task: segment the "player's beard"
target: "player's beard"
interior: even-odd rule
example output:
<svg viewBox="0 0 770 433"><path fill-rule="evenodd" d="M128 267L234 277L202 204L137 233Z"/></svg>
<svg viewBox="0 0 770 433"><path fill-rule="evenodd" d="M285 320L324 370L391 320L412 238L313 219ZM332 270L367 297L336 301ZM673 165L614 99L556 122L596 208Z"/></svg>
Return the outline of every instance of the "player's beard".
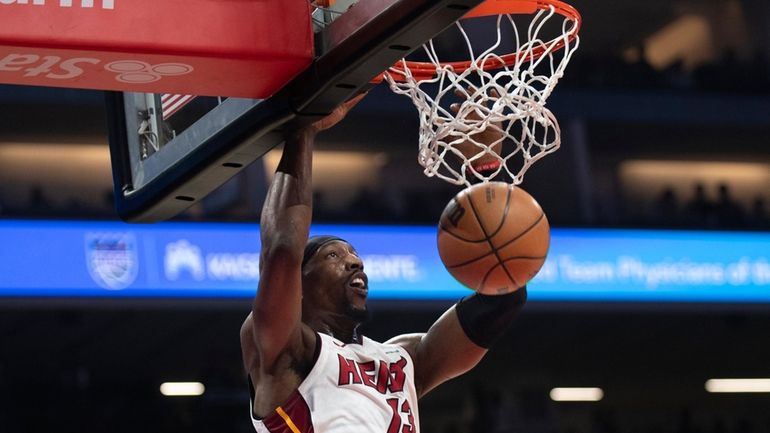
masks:
<svg viewBox="0 0 770 433"><path fill-rule="evenodd" d="M364 307L363 309L355 307L348 303L345 309L345 314L350 318L356 322L360 324L364 323L370 320L371 314L368 308Z"/></svg>

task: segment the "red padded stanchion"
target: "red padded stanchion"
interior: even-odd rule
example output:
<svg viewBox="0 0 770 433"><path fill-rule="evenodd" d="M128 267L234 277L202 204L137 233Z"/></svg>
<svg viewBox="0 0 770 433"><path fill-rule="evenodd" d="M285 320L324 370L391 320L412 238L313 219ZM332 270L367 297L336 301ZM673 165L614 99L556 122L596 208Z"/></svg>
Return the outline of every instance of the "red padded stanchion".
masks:
<svg viewBox="0 0 770 433"><path fill-rule="evenodd" d="M261 98L269 96L310 65L313 59L313 36L309 2L305 0L264 1L255 0L7 0L0 3L0 83L158 93L170 93Z"/></svg>

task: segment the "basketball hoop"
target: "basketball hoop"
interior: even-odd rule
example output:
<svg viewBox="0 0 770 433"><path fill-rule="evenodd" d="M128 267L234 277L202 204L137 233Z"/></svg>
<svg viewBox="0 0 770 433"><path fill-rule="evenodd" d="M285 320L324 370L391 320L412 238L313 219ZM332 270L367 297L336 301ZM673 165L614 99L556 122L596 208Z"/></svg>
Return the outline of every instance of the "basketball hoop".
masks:
<svg viewBox="0 0 770 433"><path fill-rule="evenodd" d="M513 184L520 184L526 171L534 162L558 149L561 140L558 121L545 104L579 44L580 15L573 7L558 0L487 0L456 23L455 28L465 45L470 61L440 61L433 39L422 46L429 62L401 60L382 75L395 93L410 97L420 114L419 161L428 177L435 176L454 184L469 186L477 181L486 182L502 174L508 176ZM462 22L469 23L470 18L497 16L492 45L477 54ZM531 16L526 33L521 35L514 16ZM513 43L514 51L500 54L501 47ZM512 41L503 36L510 33ZM556 36L547 37L549 31Z"/></svg>

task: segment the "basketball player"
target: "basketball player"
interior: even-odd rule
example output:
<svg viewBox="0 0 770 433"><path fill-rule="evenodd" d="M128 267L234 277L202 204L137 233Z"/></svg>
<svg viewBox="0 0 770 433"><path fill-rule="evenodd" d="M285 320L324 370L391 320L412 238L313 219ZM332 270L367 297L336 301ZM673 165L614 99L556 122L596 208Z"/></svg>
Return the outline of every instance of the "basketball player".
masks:
<svg viewBox="0 0 770 433"><path fill-rule="evenodd" d="M480 361L496 337L502 334L526 300L525 287L503 296L470 295L451 307L424 333L398 336L385 343L378 343L358 333L358 327L367 316L368 283L363 264L354 247L342 239L331 236L308 238L312 211L311 159L315 134L338 123L358 101L360 96L343 105L327 117L309 126L288 133L282 157L266 198L261 220L262 247L259 288L251 312L242 325L241 340L243 359L249 378L252 422L258 433L419 433L418 399L440 384L469 370Z"/></svg>

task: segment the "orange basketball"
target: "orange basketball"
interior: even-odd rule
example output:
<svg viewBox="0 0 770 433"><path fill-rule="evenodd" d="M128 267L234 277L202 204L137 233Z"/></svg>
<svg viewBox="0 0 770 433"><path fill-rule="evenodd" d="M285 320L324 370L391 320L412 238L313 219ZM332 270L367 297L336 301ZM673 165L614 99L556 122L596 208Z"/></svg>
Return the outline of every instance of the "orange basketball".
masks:
<svg viewBox="0 0 770 433"><path fill-rule="evenodd" d="M501 182L490 182L476 185L461 192L450 201L441 216L438 234L438 248L441 259L449 272L462 284L483 294L502 294L509 293L521 287L534 277L543 265L548 251L550 238L548 221L539 204L521 188Z"/></svg>

